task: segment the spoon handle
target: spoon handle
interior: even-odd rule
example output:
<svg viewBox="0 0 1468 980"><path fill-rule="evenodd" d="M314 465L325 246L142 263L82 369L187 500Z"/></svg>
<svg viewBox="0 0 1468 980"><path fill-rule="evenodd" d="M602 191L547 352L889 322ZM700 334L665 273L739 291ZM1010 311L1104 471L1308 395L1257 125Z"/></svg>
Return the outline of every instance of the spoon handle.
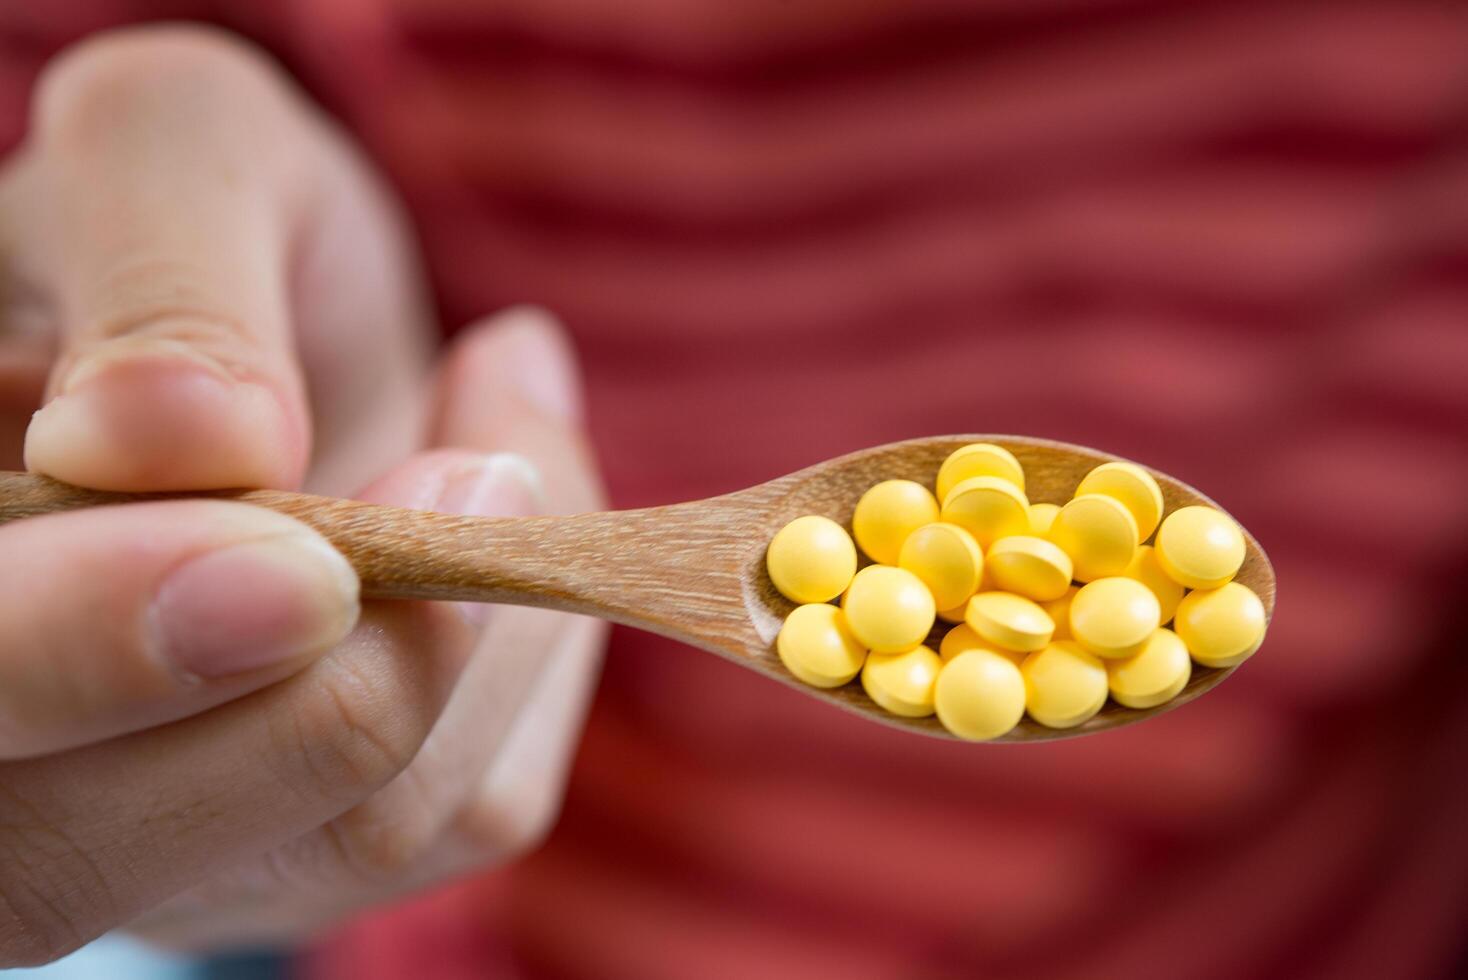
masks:
<svg viewBox="0 0 1468 980"><path fill-rule="evenodd" d="M358 571L364 597L473 601L538 606L592 615L707 644L709 632L744 635L748 628L739 579L740 563L731 553L744 551L737 537L731 543L727 506L715 501L640 510L529 518L470 518L276 490L133 494L95 491L24 473L0 472L0 522L87 507L175 499L215 499L242 502L285 513L320 532Z"/></svg>
<svg viewBox="0 0 1468 980"><path fill-rule="evenodd" d="M464 568L465 539L472 536L474 551L482 556L485 547L505 537L516 537L513 519L473 520L462 518L299 493L267 490L136 494L98 491L74 486L31 474L0 472L0 523L31 516L97 506L177 499L217 499L241 502L285 513L320 532L350 561L360 576L364 596L379 598L471 599L503 601L493 580L486 581L486 568Z"/></svg>

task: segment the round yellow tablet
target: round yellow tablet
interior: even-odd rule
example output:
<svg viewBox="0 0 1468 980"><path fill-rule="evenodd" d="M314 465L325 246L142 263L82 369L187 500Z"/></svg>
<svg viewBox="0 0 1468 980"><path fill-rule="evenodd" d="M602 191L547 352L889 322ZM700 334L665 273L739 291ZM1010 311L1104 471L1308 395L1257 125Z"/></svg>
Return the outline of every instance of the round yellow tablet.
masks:
<svg viewBox="0 0 1468 980"><path fill-rule="evenodd" d="M887 480L874 485L858 501L853 516L853 531L858 545L875 563L895 565L906 537L916 528L939 520L939 508L932 494L922 485L910 480Z"/></svg>
<svg viewBox="0 0 1468 980"><path fill-rule="evenodd" d="M948 731L961 738L976 741L988 740L1007 734L1018 722L1025 711L1026 695L1024 679L1018 666L1008 659L988 650L970 649L944 664L937 678L934 700L938 718Z"/></svg>
<svg viewBox="0 0 1468 980"><path fill-rule="evenodd" d="M1099 494L1087 494L1076 497L1061 508L1050 529L1049 539L1063 550L1072 560L1075 580L1087 582L1104 577L1120 575L1130 563L1139 542L1136 522L1129 511L1115 498Z"/></svg>
<svg viewBox="0 0 1468 980"><path fill-rule="evenodd" d="M862 569L855 576L843 599L847 624L858 641L873 652L890 653L913 649L927 637L935 618L935 605L931 594L921 580L904 569L881 565L873 565Z"/></svg>
<svg viewBox="0 0 1468 980"><path fill-rule="evenodd" d="M1254 653L1262 643L1266 628L1264 607L1260 599L1251 589L1237 582L1230 582L1216 589L1195 591L1184 597L1177 609L1175 629L1195 661L1207 667L1228 667L1242 662Z"/></svg>
<svg viewBox="0 0 1468 980"><path fill-rule="evenodd" d="M1160 487L1150 473L1134 463L1117 461L1105 463L1091 470L1081 481L1076 491L1076 496L1092 493L1101 494L1115 498L1126 507L1136 522L1139 540L1146 540L1157 527L1162 514L1163 499Z"/></svg>
<svg viewBox="0 0 1468 980"><path fill-rule="evenodd" d="M843 592L855 574L857 563L856 550L849 535L839 524L823 516L810 515L797 518L784 526L772 539L767 550L767 569L774 585L785 597L796 603L820 603L829 601Z"/></svg>
<svg viewBox="0 0 1468 980"><path fill-rule="evenodd" d="M860 672L868 652L851 633L840 608L824 603L797 606L787 617L777 637L776 648L781 661L791 673L806 684L824 688L838 687L850 681Z"/></svg>
<svg viewBox="0 0 1468 980"><path fill-rule="evenodd" d="M942 519L947 522L958 524L970 532L981 547L987 550L994 541L1007 536L1029 533L1028 503L1024 495L1013 483L999 477L981 476L965 480L954 486L944 500Z"/></svg>
<svg viewBox="0 0 1468 980"><path fill-rule="evenodd" d="M956 524L936 522L918 528L909 534L900 551L898 565L916 575L929 589L938 608L949 609L962 606L977 590L981 578L984 560L980 548L968 532Z"/></svg>
<svg viewBox="0 0 1468 980"><path fill-rule="evenodd" d="M1021 666L1026 688L1026 706L1031 717L1042 725L1059 729L1076 727L1093 717L1105 703L1108 690L1107 673L1102 661L1072 641L1059 641L1051 644L1027 657Z"/></svg>
<svg viewBox="0 0 1468 980"><path fill-rule="evenodd" d="M965 622L982 638L1005 649L1022 652L1038 650L1051 641L1054 630L1054 623L1046 612L1036 603L1023 597L1002 591L980 592L969 601Z"/></svg>
<svg viewBox="0 0 1468 980"><path fill-rule="evenodd" d="M925 645L904 652L889 654L871 653L861 673L862 685L871 699L890 713L906 717L924 717L933 713L935 686L942 664L939 656Z"/></svg>
<svg viewBox="0 0 1468 980"><path fill-rule="evenodd" d="M1003 479L1011 483L1022 493L1025 489L1025 479L1022 467L1012 453L1002 447L989 443L975 443L964 446L949 455L940 468L936 481L937 496L940 501L945 500L949 491L960 482L979 476L990 476Z"/></svg>
<svg viewBox="0 0 1468 980"><path fill-rule="evenodd" d="M1075 640L1092 653L1105 658L1124 658L1137 654L1159 626L1160 611L1156 596L1140 582L1123 576L1096 580L1082 587L1072 600L1070 611L1070 629Z"/></svg>
<svg viewBox="0 0 1468 980"><path fill-rule="evenodd" d="M946 632L940 643L939 650L940 659L945 663L962 653L971 650L983 650L995 653L1013 661L1017 665L1025 658L1025 653L1008 650L980 637L967 623L961 623Z"/></svg>
<svg viewBox="0 0 1468 980"><path fill-rule="evenodd" d="M1017 535L997 540L990 548L987 563L988 580L998 589L1014 593L1039 602L1055 600L1065 594L1072 580L1073 567L1069 556L1056 545L1042 538L1030 535Z"/></svg>
<svg viewBox="0 0 1468 980"><path fill-rule="evenodd" d="M1031 527L1030 533L1039 537L1047 537L1056 516L1061 509L1058 505L1050 503L1031 503L1028 507Z"/></svg>
<svg viewBox="0 0 1468 980"><path fill-rule="evenodd" d="M1165 625L1173 619L1178 604L1186 591L1162 569L1152 546L1144 545L1138 548L1131 562L1121 575L1136 580L1149 588L1158 599L1160 610L1160 624Z"/></svg>
<svg viewBox="0 0 1468 980"><path fill-rule="evenodd" d="M1157 534L1156 545L1157 559L1166 574L1185 587L1192 589L1215 589L1230 581L1238 571L1245 557L1245 543L1238 525L1227 515L1212 507L1194 505L1181 508L1165 518Z"/></svg>
<svg viewBox="0 0 1468 980"><path fill-rule="evenodd" d="M1055 623L1055 631L1051 641L1073 639L1070 627L1070 608L1074 597L1078 591L1079 587L1072 584L1062 596L1054 600L1040 604Z"/></svg>
<svg viewBox="0 0 1468 980"><path fill-rule="evenodd" d="M1174 632L1165 628L1159 628L1136 655L1122 659L1105 661L1110 692L1113 699L1124 706L1137 709L1151 708L1171 700L1186 686L1191 674L1191 663L1186 646Z"/></svg>

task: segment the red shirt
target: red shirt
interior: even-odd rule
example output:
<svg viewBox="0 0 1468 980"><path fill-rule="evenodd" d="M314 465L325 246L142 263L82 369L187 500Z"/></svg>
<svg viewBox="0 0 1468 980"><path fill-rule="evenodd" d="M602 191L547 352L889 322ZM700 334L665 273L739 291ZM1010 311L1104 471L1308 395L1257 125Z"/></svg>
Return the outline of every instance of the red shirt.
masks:
<svg viewBox="0 0 1468 980"><path fill-rule="evenodd" d="M1142 459L1208 490L1264 541L1279 572L1280 606L1265 650L1226 685L1185 710L1106 737L1019 748L941 744L868 725L676 643L618 628L559 827L544 849L518 865L364 917L325 942L307 962L317 978L530 976L579 978L840 977L1434 977L1462 967L1468 866L1463 756L1468 747L1461 594L1468 542L1468 9L1428 3L1157 3L1150 0L818 1L358 0L293 4L95 1L66 16L39 4L0 12L0 127L13 140L33 69L61 43L104 25L199 9L272 48L394 178L415 215L447 325L526 299L559 311L585 356L591 426L617 507L664 503L732 490L851 449L920 434L991 430L1068 439Z"/></svg>

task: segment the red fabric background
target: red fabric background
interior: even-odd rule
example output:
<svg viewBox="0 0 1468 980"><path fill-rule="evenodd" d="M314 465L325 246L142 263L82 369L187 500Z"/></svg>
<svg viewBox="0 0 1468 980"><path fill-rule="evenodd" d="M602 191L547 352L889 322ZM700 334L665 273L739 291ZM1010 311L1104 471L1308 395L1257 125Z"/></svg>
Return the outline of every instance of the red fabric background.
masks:
<svg viewBox="0 0 1468 980"><path fill-rule="evenodd" d="M950 976L1435 977L1462 966L1468 866L1463 760L1468 734L1462 590L1468 547L1468 8L1431 3L1156 3L1143 0L744 0L622 0L314 0L293 4L96 2L8 7L0 14L0 143L16 139L33 71L61 43L108 24L178 13L215 19L267 44L358 137L398 184L417 220L447 325L525 299L563 314L585 355L592 430L618 507L724 492L860 446L940 431L1020 432L1087 443L1147 461L1209 490L1265 541L1280 575L1280 606L1267 647L1233 681L1189 709L1103 739L992 749L930 743L866 725L679 645L619 629L558 831L531 860L349 923L306 960L313 977L946 977Z"/></svg>

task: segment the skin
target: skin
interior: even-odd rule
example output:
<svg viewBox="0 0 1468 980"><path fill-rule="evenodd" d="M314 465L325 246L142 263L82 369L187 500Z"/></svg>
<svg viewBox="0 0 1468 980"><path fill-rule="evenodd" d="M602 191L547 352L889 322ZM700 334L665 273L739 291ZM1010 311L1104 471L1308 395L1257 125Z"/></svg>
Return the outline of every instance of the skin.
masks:
<svg viewBox="0 0 1468 980"><path fill-rule="evenodd" d="M602 624L539 610L357 600L355 579L310 530L282 516L229 502L179 501L52 515L0 527L0 943L0 967L47 963L117 925L178 949L290 939L351 911L447 876L513 859L535 845L553 823L600 659ZM160 491L253 486L303 489L401 505L479 514L583 511L603 504L582 431L577 369L565 333L545 312L516 308L473 326L436 362L417 260L393 205L361 159L267 58L231 37L195 28L153 27L99 35L58 56L36 88L28 138L0 173L0 461L97 488ZM229 564L263 540L286 550L288 569L337 569L283 588L267 569ZM179 588L180 571L243 544L215 573ZM260 661L286 635L290 656ZM221 655L219 623L236 631Z"/></svg>

